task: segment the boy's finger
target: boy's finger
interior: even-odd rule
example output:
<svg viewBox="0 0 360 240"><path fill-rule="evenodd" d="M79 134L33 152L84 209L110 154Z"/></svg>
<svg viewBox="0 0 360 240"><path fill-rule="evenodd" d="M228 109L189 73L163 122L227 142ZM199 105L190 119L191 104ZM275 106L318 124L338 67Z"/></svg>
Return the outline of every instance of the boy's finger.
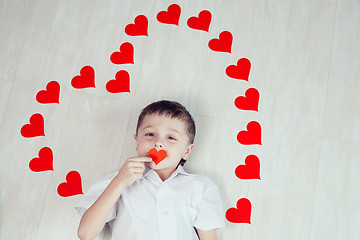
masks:
<svg viewBox="0 0 360 240"><path fill-rule="evenodd" d="M145 158L145 162L151 162L152 160L152 158L150 157L143 157Z"/></svg>
<svg viewBox="0 0 360 240"><path fill-rule="evenodd" d="M142 167L132 167L132 171L136 173L143 173L145 169L143 165Z"/></svg>
<svg viewBox="0 0 360 240"><path fill-rule="evenodd" d="M153 160L149 157L135 157L137 158L133 158L132 161L141 162L150 162Z"/></svg>

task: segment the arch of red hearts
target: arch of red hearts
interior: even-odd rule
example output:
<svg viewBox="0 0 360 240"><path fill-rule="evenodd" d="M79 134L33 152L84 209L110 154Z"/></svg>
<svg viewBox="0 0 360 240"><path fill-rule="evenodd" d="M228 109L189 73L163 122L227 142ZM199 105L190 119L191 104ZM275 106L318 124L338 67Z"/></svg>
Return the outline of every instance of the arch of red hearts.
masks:
<svg viewBox="0 0 360 240"><path fill-rule="evenodd" d="M237 201L236 208L229 208L226 212L226 217L228 221L235 223L251 223L251 203L247 198L242 198ZM66 176L66 181L58 185L57 191L60 196L67 197L82 194L81 177L77 171L70 171ZM235 170L235 175L241 179L260 179L260 160L254 155L248 155L245 160L245 165L239 165ZM31 160L28 167L34 172L53 171L53 154L51 148L47 147L43 147L38 153L39 157ZM261 126L257 121L252 121L247 124L246 129L238 133L237 139L240 144L246 145L261 144ZM44 117L39 113L35 113L30 118L30 124L24 124L20 131L22 136L26 138L30 138L40 136L45 136L44 125ZM258 105L260 96L258 90L254 88L250 88L245 92L245 96L239 96L234 100L235 107L241 110L247 110L258 111ZM106 85L106 90L110 93L130 92L130 74L124 70L120 70L115 75L115 79L109 80ZM235 65L228 66L225 71L226 75L234 79L249 81L249 77L251 65L250 61L245 58L240 58ZM95 87L95 70L88 65L81 68L80 75L74 76L71 81L71 85L76 89ZM114 64L134 64L134 47L129 41L121 44L119 50L112 53L109 60ZM51 81L46 86L46 90L39 91L36 95L37 102L42 104L59 103L60 89L60 84L56 81ZM233 37L230 31L222 31L217 38L212 39L207 43L210 50L218 52L231 53ZM187 23L188 27L192 29L208 32L211 23L212 15L208 10L203 10L198 15L188 18ZM130 36L148 36L148 20L146 16L138 14L133 23L128 24L125 28L125 33ZM181 7L176 4L171 4L166 11L161 11L156 15L156 19L161 23L166 24L170 24L179 26L179 20L181 16ZM151 152L152 158L161 161L167 154L155 151Z"/></svg>
<svg viewBox="0 0 360 240"><path fill-rule="evenodd" d="M243 179L260 179L260 163L259 158L255 155L248 155L245 159L245 165L241 165L237 166L235 170L235 174L238 178Z"/></svg>
<svg viewBox="0 0 360 240"><path fill-rule="evenodd" d="M226 213L226 217L230 222L237 223L246 223L250 224L251 222L251 203L248 199L244 198L242 198L237 201L237 203L236 208L232 208L228 209Z"/></svg>

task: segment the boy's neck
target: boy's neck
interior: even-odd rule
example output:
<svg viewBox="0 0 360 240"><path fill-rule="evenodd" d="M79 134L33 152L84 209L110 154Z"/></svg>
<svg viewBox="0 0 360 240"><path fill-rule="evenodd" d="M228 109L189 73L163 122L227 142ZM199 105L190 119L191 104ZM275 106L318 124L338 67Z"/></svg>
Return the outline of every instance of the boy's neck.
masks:
<svg viewBox="0 0 360 240"><path fill-rule="evenodd" d="M169 178L176 169L176 168L172 169L168 169L156 170L154 168L155 173L156 172L163 182Z"/></svg>

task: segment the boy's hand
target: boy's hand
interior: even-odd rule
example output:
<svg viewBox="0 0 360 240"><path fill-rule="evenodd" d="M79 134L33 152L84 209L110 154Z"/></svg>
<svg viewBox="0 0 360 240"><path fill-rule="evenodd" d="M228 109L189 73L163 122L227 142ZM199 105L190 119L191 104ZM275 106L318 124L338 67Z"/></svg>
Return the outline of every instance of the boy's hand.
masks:
<svg viewBox="0 0 360 240"><path fill-rule="evenodd" d="M144 162L150 162L153 160L149 157L134 157L127 159L123 166L121 168L116 176L121 185L122 183L124 187L126 187L130 186L133 182L143 177L143 173L145 169Z"/></svg>

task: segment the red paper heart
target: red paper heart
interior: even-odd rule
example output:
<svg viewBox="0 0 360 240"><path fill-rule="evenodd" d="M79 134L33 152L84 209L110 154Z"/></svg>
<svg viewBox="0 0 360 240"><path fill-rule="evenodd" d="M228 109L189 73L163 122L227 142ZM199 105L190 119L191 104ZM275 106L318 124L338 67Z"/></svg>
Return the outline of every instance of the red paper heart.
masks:
<svg viewBox="0 0 360 240"><path fill-rule="evenodd" d="M20 131L22 136L27 138L39 136L45 136L44 131L44 120L43 116L39 113L36 113L31 116L29 121L30 123L31 124L26 124L22 126L21 131Z"/></svg>
<svg viewBox="0 0 360 240"><path fill-rule="evenodd" d="M257 156L253 155L250 155L246 157L245 161L245 165L239 165L235 170L235 174L238 178L243 179L260 179L260 162Z"/></svg>
<svg viewBox="0 0 360 240"><path fill-rule="evenodd" d="M117 72L114 79L107 82L106 87L107 91L111 93L128 92L130 93L130 77L128 72L124 70L121 70Z"/></svg>
<svg viewBox="0 0 360 240"><path fill-rule="evenodd" d="M261 142L261 127L259 123L255 121L252 121L248 123L246 127L247 129L247 131L244 130L239 132L237 135L237 138L238 142L245 145L256 144L262 145Z"/></svg>
<svg viewBox="0 0 360 240"><path fill-rule="evenodd" d="M53 166L53 155L52 150L48 147L44 147L38 152L39 158L34 158L30 161L29 166L30 169L35 172L40 172L50 170L54 171Z"/></svg>
<svg viewBox="0 0 360 240"><path fill-rule="evenodd" d="M248 81L249 73L250 73L251 63L247 58L242 58L237 61L237 65L229 65L226 69L226 74L230 77L235 79L239 79Z"/></svg>
<svg viewBox="0 0 360 240"><path fill-rule="evenodd" d="M187 24L190 28L198 30L202 30L208 32L209 27L211 20L212 17L211 12L210 12L206 10L202 10L198 15L198 17L190 17L187 22Z"/></svg>
<svg viewBox="0 0 360 240"><path fill-rule="evenodd" d="M75 76L72 80L71 83L71 84L74 88L79 89L91 87L94 87L95 89L95 73L94 69L90 66L84 66L80 71L80 75Z"/></svg>
<svg viewBox="0 0 360 240"><path fill-rule="evenodd" d="M115 64L125 64L129 63L133 64L134 62L133 58L134 56L134 48L132 44L128 42L124 42L126 43L121 44L120 48L120 52L113 52L110 57L111 62Z"/></svg>
<svg viewBox="0 0 360 240"><path fill-rule="evenodd" d="M136 17L134 21L134 24L128 24L125 28L125 32L127 35L134 36L139 36L141 35L148 36L147 30L148 26L148 20L145 15L140 15Z"/></svg>
<svg viewBox="0 0 360 240"><path fill-rule="evenodd" d="M258 111L259 93L257 89L253 88L249 88L245 93L245 98L244 96L240 96L235 99L234 103L237 108L243 110L251 110Z"/></svg>
<svg viewBox="0 0 360 240"><path fill-rule="evenodd" d="M223 52L227 52L231 53L231 49L233 38L232 34L228 31L224 31L220 33L219 38L220 39L213 39L209 41L208 45L211 50L216 51Z"/></svg>
<svg viewBox="0 0 360 240"><path fill-rule="evenodd" d="M81 181L81 177L79 173L76 171L70 171L66 176L66 182L61 183L58 187L57 190L58 194L63 197L67 197L80 194L83 194L82 189Z"/></svg>
<svg viewBox="0 0 360 240"><path fill-rule="evenodd" d="M42 90L37 93L36 96L36 100L40 103L44 104L51 103L59 103L60 86L58 82L56 81L50 81L46 86L46 90Z"/></svg>
<svg viewBox="0 0 360 240"><path fill-rule="evenodd" d="M181 12L181 10L180 6L176 4L171 4L167 9L167 11L162 11L157 14L157 17L156 17L159 22L167 24L171 24L178 25Z"/></svg>
<svg viewBox="0 0 360 240"><path fill-rule="evenodd" d="M251 219L251 203L248 199L244 198L242 198L237 201L237 208L229 208L226 212L226 219L231 222L234 223L246 223L251 224L250 217Z"/></svg>
<svg viewBox="0 0 360 240"><path fill-rule="evenodd" d="M162 161L164 160L167 155L166 151L164 150L162 150L158 151L154 148L149 151L149 157L151 157L153 161L154 161L156 165Z"/></svg>

